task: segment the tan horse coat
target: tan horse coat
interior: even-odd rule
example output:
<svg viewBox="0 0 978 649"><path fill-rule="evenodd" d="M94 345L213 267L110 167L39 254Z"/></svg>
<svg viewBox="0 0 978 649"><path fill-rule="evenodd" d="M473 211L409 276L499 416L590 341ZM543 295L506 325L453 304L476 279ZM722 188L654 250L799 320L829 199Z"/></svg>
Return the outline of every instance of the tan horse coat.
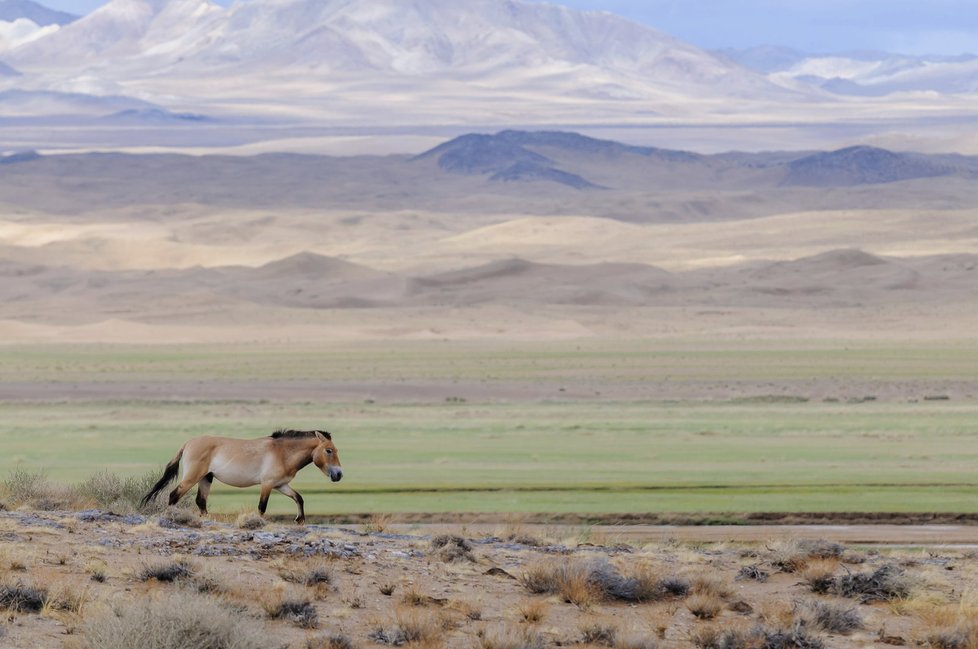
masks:
<svg viewBox="0 0 978 649"><path fill-rule="evenodd" d="M194 438L186 442L166 468L163 476L143 499L144 505L153 499L176 477L181 459L183 463L182 479L169 496L169 504L175 504L195 486L199 485L196 501L202 515L206 514L209 491L214 479L231 486L242 487L261 485L259 511L264 516L270 494L273 489L293 499L298 507L297 524L304 521L304 503L301 495L289 486L297 472L312 462L335 483L341 480L343 474L337 451L328 432L281 430L268 437L246 440L210 436Z"/></svg>

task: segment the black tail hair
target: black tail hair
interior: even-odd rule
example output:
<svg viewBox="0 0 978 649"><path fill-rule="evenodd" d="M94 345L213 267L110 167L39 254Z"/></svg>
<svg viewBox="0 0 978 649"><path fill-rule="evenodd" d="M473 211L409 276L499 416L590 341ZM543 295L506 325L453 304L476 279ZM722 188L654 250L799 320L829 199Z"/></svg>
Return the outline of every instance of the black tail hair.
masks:
<svg viewBox="0 0 978 649"><path fill-rule="evenodd" d="M183 454L183 448L181 448L171 462L167 464L162 477L155 484L149 492L144 496L140 502L140 508L146 507L168 484L174 480L177 475L179 468L179 464Z"/></svg>

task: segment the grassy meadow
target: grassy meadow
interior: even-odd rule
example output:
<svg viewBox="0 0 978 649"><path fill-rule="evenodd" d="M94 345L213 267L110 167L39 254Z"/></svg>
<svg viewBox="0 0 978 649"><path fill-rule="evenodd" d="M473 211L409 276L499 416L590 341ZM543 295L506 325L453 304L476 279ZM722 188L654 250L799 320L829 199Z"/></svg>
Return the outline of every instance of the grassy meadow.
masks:
<svg viewBox="0 0 978 649"><path fill-rule="evenodd" d="M978 378L978 348L973 343L896 345L805 343L806 344L673 342L524 344L438 343L360 344L342 347L248 346L66 346L0 347L0 476L13 469L42 470L55 482L79 482L99 469L132 476L159 469L188 437L202 434L257 438L279 427L324 427L332 431L345 469L344 481L335 486L310 466L292 483L305 496L309 516L362 512L540 512L975 511L978 501L978 396L969 392ZM257 492L214 486L212 510L229 512L255 507ZM293 502L274 493L269 511L290 514ZM101 385L97 398L78 398L74 392L82 385ZM361 386L363 398L350 398L350 385ZM150 398L138 398L139 386L147 386ZM402 387L425 385L417 395Z"/></svg>

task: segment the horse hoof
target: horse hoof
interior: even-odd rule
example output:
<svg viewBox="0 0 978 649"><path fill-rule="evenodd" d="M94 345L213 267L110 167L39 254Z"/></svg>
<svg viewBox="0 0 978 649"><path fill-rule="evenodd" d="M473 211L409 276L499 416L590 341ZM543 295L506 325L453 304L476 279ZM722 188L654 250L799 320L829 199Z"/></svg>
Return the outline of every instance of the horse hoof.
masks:
<svg viewBox="0 0 978 649"><path fill-rule="evenodd" d="M303 518L296 518L295 521L295 523L299 525L303 525L305 521L305 519Z"/></svg>

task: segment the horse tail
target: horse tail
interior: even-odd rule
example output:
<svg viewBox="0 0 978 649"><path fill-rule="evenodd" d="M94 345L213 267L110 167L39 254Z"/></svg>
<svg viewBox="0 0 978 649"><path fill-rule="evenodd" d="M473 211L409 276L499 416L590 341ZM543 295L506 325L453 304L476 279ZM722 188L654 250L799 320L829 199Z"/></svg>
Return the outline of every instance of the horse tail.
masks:
<svg viewBox="0 0 978 649"><path fill-rule="evenodd" d="M158 480L152 488L142 499L139 504L141 508L147 506L150 501L154 500L159 493L171 482L176 478L179 469L179 465L186 445L183 445L172 460L167 464L162 477Z"/></svg>

